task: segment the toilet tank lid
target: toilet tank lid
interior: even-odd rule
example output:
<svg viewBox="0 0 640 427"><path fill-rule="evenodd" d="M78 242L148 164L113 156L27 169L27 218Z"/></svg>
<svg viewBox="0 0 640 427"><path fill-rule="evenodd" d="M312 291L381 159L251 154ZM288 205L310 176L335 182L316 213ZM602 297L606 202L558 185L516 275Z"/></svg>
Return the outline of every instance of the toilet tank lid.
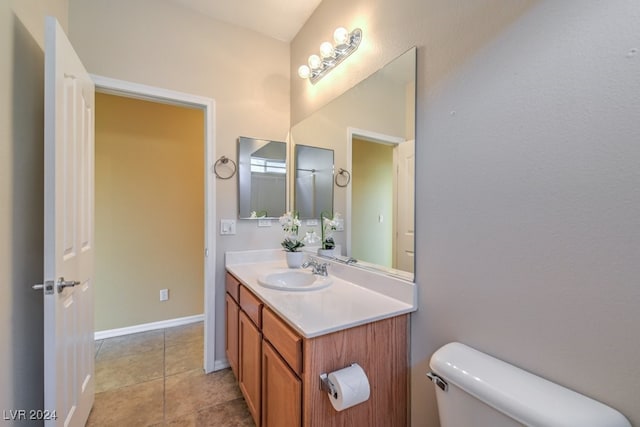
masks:
<svg viewBox="0 0 640 427"><path fill-rule="evenodd" d="M565 427L631 427L629 421L618 411L595 400L542 378L460 343L454 342L442 347L433 354L430 361L431 370L449 383L454 385L499 411L526 425Z"/></svg>

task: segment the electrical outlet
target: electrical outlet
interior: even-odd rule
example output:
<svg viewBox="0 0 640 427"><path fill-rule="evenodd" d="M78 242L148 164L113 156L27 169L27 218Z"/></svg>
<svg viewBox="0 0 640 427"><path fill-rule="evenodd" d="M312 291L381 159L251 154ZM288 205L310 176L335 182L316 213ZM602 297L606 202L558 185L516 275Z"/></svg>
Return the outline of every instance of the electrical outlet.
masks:
<svg viewBox="0 0 640 427"><path fill-rule="evenodd" d="M318 226L318 222L319 223L317 219L310 219L306 220L306 225L309 226Z"/></svg>
<svg viewBox="0 0 640 427"><path fill-rule="evenodd" d="M169 298L169 290L167 289L161 289L160 292L160 301L167 301Z"/></svg>
<svg viewBox="0 0 640 427"><path fill-rule="evenodd" d="M258 227L271 227L272 225L272 223L270 219L258 219Z"/></svg>

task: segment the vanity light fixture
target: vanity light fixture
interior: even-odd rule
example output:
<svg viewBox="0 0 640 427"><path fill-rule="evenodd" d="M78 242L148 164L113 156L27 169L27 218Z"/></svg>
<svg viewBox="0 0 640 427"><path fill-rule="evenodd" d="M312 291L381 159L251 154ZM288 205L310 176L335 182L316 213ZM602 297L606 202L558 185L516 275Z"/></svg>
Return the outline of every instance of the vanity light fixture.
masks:
<svg viewBox="0 0 640 427"><path fill-rule="evenodd" d="M304 79L308 78L312 84L316 82L332 69L345 59L358 48L362 38L362 30L357 28L350 32L342 27L338 27L334 33L334 44L325 41L320 46L320 55L314 54L310 55L308 59L308 65L301 65L298 70L298 75Z"/></svg>

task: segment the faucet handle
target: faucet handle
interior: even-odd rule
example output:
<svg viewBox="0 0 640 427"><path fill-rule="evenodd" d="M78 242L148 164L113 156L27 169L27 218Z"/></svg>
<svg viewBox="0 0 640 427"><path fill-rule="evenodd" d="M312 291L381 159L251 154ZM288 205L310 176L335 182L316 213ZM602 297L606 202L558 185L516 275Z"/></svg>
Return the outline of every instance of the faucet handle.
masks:
<svg viewBox="0 0 640 427"><path fill-rule="evenodd" d="M328 263L323 263L318 266L318 271L321 275L326 276L328 275L328 270L327 272L329 265Z"/></svg>
<svg viewBox="0 0 640 427"><path fill-rule="evenodd" d="M318 265L317 264L314 259L308 259L308 260L304 262L301 266L302 268L306 268L310 266L313 268L314 268Z"/></svg>

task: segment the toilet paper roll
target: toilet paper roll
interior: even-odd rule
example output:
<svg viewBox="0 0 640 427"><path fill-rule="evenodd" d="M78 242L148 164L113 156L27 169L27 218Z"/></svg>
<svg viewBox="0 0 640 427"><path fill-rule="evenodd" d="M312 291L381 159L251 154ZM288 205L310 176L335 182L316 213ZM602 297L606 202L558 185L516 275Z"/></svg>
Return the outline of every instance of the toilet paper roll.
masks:
<svg viewBox="0 0 640 427"><path fill-rule="evenodd" d="M328 374L328 380L333 390L329 395L330 402L336 411L341 411L368 400L370 393L370 387L368 379L363 369L357 363L337 371L332 372Z"/></svg>

